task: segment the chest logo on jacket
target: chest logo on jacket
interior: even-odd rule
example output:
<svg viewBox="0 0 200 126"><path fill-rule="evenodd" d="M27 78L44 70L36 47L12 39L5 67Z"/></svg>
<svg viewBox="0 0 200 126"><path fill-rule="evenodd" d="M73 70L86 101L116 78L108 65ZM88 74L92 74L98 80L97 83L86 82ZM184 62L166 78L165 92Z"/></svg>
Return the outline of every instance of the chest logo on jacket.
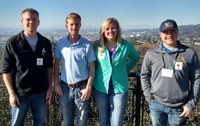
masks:
<svg viewBox="0 0 200 126"><path fill-rule="evenodd" d="M100 47L98 49L98 55L99 59L104 59L105 57L104 49Z"/></svg>
<svg viewBox="0 0 200 126"><path fill-rule="evenodd" d="M42 51L41 55L44 56L46 55L46 51L44 47L42 50Z"/></svg>
<svg viewBox="0 0 200 126"><path fill-rule="evenodd" d="M184 61L186 59L182 56L178 56L176 60L180 61Z"/></svg>
<svg viewBox="0 0 200 126"><path fill-rule="evenodd" d="M176 60L177 60L175 64L175 70L183 70L183 61L185 61L185 58L182 56L178 56Z"/></svg>

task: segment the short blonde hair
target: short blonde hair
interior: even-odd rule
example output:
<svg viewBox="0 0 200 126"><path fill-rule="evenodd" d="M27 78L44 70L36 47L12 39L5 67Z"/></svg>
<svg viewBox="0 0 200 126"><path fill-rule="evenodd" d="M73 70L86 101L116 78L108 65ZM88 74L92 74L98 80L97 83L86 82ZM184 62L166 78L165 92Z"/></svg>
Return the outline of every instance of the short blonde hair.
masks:
<svg viewBox="0 0 200 126"><path fill-rule="evenodd" d="M65 20L66 20L67 23L67 20L72 19L79 20L81 23L81 16L78 14L73 12L67 15Z"/></svg>
<svg viewBox="0 0 200 126"><path fill-rule="evenodd" d="M104 44L106 40L105 34L106 28L107 28L109 24L114 23L116 24L117 29L117 33L116 42L119 43L120 43L122 39L121 34L121 30L120 25L117 19L111 17L111 18L106 19L103 23L100 29L100 46L103 47L104 47Z"/></svg>

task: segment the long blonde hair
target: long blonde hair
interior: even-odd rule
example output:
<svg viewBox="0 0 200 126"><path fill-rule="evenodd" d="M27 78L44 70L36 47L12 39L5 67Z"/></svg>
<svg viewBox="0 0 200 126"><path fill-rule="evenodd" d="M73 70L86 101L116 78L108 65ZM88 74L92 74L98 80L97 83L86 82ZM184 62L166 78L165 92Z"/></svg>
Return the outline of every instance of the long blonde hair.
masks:
<svg viewBox="0 0 200 126"><path fill-rule="evenodd" d="M107 28L109 24L114 23L115 23L117 28L118 34L117 32L116 42L119 43L120 43L122 39L121 34L121 30L118 20L114 18L109 18L105 20L102 25L100 29L100 44L101 48L104 48L105 44L104 46L106 39L105 34L106 28Z"/></svg>

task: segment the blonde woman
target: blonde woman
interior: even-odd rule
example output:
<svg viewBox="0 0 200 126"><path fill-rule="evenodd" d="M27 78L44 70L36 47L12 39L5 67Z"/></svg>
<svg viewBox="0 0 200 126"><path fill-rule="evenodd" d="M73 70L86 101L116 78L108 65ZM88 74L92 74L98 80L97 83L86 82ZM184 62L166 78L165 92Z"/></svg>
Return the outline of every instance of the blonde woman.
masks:
<svg viewBox="0 0 200 126"><path fill-rule="evenodd" d="M120 26L116 18L109 18L104 21L100 30L100 38L99 42L95 46L95 54L97 59L96 62L96 68L93 86L94 91L94 95L98 110L100 119L100 126L122 126L123 122L123 118L126 108L127 99L128 91L128 74L133 68L139 60L139 55L138 53L132 44L125 40L121 36L121 31Z"/></svg>

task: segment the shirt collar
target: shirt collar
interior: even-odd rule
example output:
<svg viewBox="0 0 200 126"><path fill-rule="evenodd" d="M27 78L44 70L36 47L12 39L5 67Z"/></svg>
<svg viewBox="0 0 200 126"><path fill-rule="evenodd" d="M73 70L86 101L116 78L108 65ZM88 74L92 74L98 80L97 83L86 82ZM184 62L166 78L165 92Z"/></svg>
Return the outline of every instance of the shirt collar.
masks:
<svg viewBox="0 0 200 126"><path fill-rule="evenodd" d="M162 49L169 54L170 54L176 51L178 49L174 48L173 50L171 50L164 46L163 42L162 45Z"/></svg>

